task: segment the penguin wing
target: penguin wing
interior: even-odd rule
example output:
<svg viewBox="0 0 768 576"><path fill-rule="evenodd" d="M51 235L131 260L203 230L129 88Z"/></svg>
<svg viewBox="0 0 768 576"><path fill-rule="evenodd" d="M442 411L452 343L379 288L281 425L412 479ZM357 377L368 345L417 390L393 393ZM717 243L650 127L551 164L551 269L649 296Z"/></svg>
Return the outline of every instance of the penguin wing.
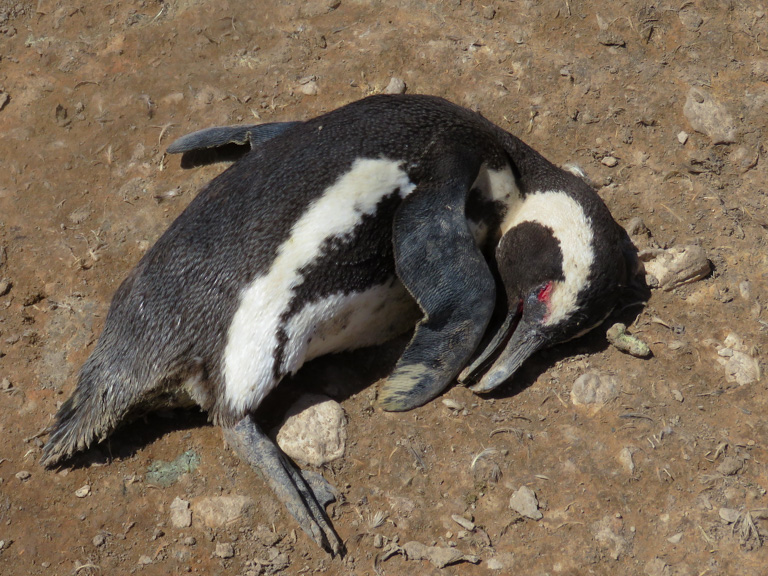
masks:
<svg viewBox="0 0 768 576"><path fill-rule="evenodd" d="M186 135L176 140L166 149L169 154L182 154L181 164L182 168L192 168L220 162L235 161L258 146L281 134L287 130L302 123L301 122L277 122L254 125L244 125L213 127L197 131Z"/></svg>
<svg viewBox="0 0 768 576"><path fill-rule="evenodd" d="M455 177L420 184L400 205L394 219L393 239L396 271L398 276L424 312L424 317L417 325L412 339L379 393L379 403L387 411L405 411L426 403L447 387L465 365L479 344L492 314L495 303L495 283L487 264L469 229L465 212L466 197L473 181L467 170Z"/></svg>

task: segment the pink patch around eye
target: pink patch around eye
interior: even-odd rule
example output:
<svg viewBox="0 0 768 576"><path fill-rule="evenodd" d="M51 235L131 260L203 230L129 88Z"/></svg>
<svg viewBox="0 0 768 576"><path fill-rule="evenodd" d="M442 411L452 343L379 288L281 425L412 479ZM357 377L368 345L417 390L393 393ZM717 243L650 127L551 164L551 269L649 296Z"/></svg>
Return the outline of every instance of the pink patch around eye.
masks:
<svg viewBox="0 0 768 576"><path fill-rule="evenodd" d="M544 303L548 302L551 295L553 284L552 282L548 282L542 290L538 293L537 298L540 302L544 302Z"/></svg>

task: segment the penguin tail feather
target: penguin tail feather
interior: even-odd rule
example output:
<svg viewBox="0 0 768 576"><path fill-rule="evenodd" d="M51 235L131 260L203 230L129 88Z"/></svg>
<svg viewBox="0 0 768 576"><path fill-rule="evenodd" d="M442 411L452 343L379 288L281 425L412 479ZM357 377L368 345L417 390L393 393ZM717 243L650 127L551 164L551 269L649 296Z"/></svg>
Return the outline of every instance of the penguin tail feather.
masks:
<svg viewBox="0 0 768 576"><path fill-rule="evenodd" d="M130 408L131 402L128 395L132 387L119 375L120 371L104 370L95 354L87 362L80 374L75 392L60 408L56 416L56 420L50 429L50 436L44 448L40 462L43 467L50 468L95 443L104 440L118 425Z"/></svg>

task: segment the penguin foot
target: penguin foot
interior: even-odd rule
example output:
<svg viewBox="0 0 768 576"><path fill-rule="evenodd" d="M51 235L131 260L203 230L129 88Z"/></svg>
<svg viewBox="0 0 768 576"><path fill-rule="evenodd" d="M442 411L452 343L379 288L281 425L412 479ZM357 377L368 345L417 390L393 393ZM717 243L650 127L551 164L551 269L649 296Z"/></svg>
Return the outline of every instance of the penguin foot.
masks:
<svg viewBox="0 0 768 576"><path fill-rule="evenodd" d="M345 550L343 543L333 528L324 510L324 506L335 500L335 491L328 482L319 475L311 472L300 472L287 457L258 426L249 415L233 426L224 428L225 439L243 461L255 468L303 529L320 547L334 555L343 554Z"/></svg>

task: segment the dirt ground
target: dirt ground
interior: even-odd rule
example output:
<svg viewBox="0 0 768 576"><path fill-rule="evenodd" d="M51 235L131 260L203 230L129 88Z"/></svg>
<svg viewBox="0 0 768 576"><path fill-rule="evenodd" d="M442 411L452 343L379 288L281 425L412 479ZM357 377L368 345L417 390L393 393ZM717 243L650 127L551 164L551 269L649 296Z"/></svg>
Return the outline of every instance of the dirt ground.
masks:
<svg viewBox="0 0 768 576"><path fill-rule="evenodd" d="M730 358L756 358L765 372L767 251L768 14L762 0L627 1L527 0L490 2L350 0L223 2L181 0L126 2L0 0L0 574L413 574L646 574L650 576L753 575L768 574L768 392L765 377L741 385L728 376ZM645 361L622 353L605 342L605 329L532 358L512 384L488 399L456 386L425 407L398 415L375 408L375 383L392 365L398 348L323 359L277 392L276 406L304 385L339 398L349 419L346 456L320 470L343 494L329 512L350 553L333 560L309 541L253 472L225 448L219 431L197 413L148 416L62 470L46 471L37 464L55 410L74 388L76 373L99 335L111 295L143 253L222 165L187 172L163 150L177 136L212 125L305 119L386 88L392 77L404 79L408 93L432 93L479 111L559 164L573 161L583 168L621 224L639 216L649 231L636 237L641 249L701 245L714 269L705 279L668 291L656 290L629 328L654 351ZM199 522L177 529L170 520L171 502L219 496L247 496L254 502L241 518L220 528ZM600 407L573 406L570 392L578 376L594 369L614 376L620 397ZM408 541L455 548L473 560L441 568L391 552ZM150 466L191 452L200 460L176 481L155 483ZM528 519L510 509L509 498L523 485L535 491L543 518ZM280 422L271 409L264 422ZM686 115L686 102L700 110Z"/></svg>

